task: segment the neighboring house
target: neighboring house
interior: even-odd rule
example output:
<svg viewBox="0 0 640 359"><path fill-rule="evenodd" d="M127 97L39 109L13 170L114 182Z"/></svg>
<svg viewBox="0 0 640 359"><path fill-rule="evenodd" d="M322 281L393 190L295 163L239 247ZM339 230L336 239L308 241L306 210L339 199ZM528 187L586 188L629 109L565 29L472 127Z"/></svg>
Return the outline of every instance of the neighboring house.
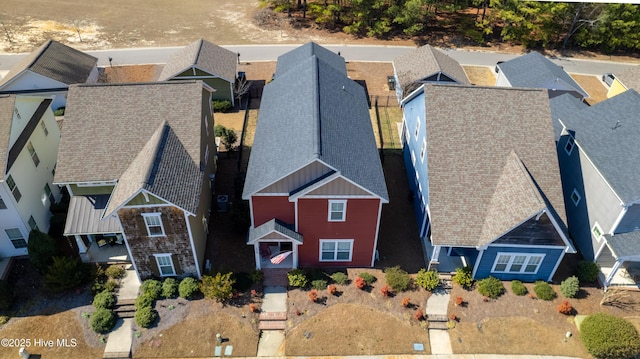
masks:
<svg viewBox="0 0 640 359"><path fill-rule="evenodd" d="M552 98L567 93L581 100L589 98L588 94L565 70L537 52L534 51L527 54L508 61L497 64L497 75L496 86L507 87L540 88L547 89L549 97Z"/></svg>
<svg viewBox="0 0 640 359"><path fill-rule="evenodd" d="M426 84L403 102L404 118L403 130L404 158L419 228L427 250L429 268L452 272L456 267L467 265L473 267L473 278L496 277L505 280L519 279L524 281L551 280L565 253L575 253L566 233L565 209L551 121L548 97L545 90Z"/></svg>
<svg viewBox="0 0 640 359"><path fill-rule="evenodd" d="M629 89L635 89L636 91L640 91L640 66L634 66L619 73L615 74L613 81L607 93L607 97L610 98L625 91Z"/></svg>
<svg viewBox="0 0 640 359"><path fill-rule="evenodd" d="M341 57L314 43L307 43L279 57L274 80L265 86L242 198L249 201L251 216L248 244L255 247L256 268L280 267L285 268L331 266L374 266L382 205L388 202L388 194L376 145L366 97L363 87L348 78L344 61ZM269 259L280 253L289 255L282 263L274 264Z"/></svg>
<svg viewBox="0 0 640 359"><path fill-rule="evenodd" d="M200 277L203 266L212 193L212 180L216 169L213 112L211 106L212 90L200 81L185 81L138 84L99 85L76 85L69 88L69 102L66 110L55 183L66 186L71 197L64 234L76 243L83 261L100 260L103 251L119 248L130 259L140 278L193 275Z"/></svg>
<svg viewBox="0 0 640 359"><path fill-rule="evenodd" d="M98 79L97 58L53 40L49 40L15 65L0 82L0 93L32 94L46 96L54 96L50 107L54 110L65 106L67 90L70 84L95 83Z"/></svg>
<svg viewBox="0 0 640 359"><path fill-rule="evenodd" d="M640 139L640 123L637 118L640 111L640 95L635 90L631 89L590 107L585 105L574 108L570 111L553 111L553 119L559 123L563 129L558 139L557 149L563 182L569 229L584 258L589 261L594 261L601 266L602 280L605 287L616 285L629 285L637 287L640 282L640 181L640 155L637 150ZM562 97L552 100L552 109L566 108L566 99Z"/></svg>
<svg viewBox="0 0 640 359"><path fill-rule="evenodd" d="M463 68L457 61L440 51L434 48L429 45L425 45L402 55L393 60L396 93L399 103L406 97L425 83L445 83L469 85L470 83Z"/></svg>
<svg viewBox="0 0 640 359"><path fill-rule="evenodd" d="M238 57L237 53L233 52L202 39L199 39L191 44L170 56L159 77L160 81L195 79L201 80L215 90L213 97L214 100L227 100L235 104L233 88L236 80L237 72L236 73Z"/></svg>
<svg viewBox="0 0 640 359"><path fill-rule="evenodd" d="M0 257L27 255L27 243L30 231L34 228L46 233L49 229L50 212L48 207L60 199L60 191L53 183L54 172L60 139L60 130L50 107L52 99L45 97L13 95L0 95Z"/></svg>

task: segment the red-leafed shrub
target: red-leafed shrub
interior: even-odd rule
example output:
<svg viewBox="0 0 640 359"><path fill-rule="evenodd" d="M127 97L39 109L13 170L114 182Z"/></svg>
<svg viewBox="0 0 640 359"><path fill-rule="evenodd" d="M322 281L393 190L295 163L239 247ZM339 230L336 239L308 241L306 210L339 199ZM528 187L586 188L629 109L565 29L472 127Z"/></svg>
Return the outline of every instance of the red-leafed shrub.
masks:
<svg viewBox="0 0 640 359"><path fill-rule="evenodd" d="M256 297L257 295L257 291L254 289L252 289L251 292L251 297Z"/></svg>
<svg viewBox="0 0 640 359"><path fill-rule="evenodd" d="M309 299L313 302L316 302L318 298L318 291L316 289L312 289L308 294Z"/></svg>
<svg viewBox="0 0 640 359"><path fill-rule="evenodd" d="M328 285L327 290L329 294L334 295L335 295L337 291L337 287L334 285Z"/></svg>
<svg viewBox="0 0 640 359"><path fill-rule="evenodd" d="M410 299L409 297L405 297L403 298L401 303L403 307L408 307L410 304Z"/></svg>
<svg viewBox="0 0 640 359"><path fill-rule="evenodd" d="M558 312L566 315L570 315L573 314L573 308L572 306L567 300L563 300L559 306L557 308Z"/></svg>
<svg viewBox="0 0 640 359"><path fill-rule="evenodd" d="M356 277L354 281L355 285L358 289L364 289L366 286L366 282L362 277L358 276L359 277Z"/></svg>
<svg viewBox="0 0 640 359"><path fill-rule="evenodd" d="M458 319L456 315L456 314L453 313L449 315L449 319L452 321L457 321Z"/></svg>
<svg viewBox="0 0 640 359"><path fill-rule="evenodd" d="M418 321L420 321L424 319L424 314L422 310L421 309L417 309L417 310L414 314L414 318Z"/></svg>
<svg viewBox="0 0 640 359"><path fill-rule="evenodd" d="M302 314L297 308L295 311L295 315L298 316L300 316Z"/></svg>
<svg viewBox="0 0 640 359"><path fill-rule="evenodd" d="M379 290L381 290L381 294L385 297L388 297L391 293L391 287L387 285L385 285Z"/></svg>
<svg viewBox="0 0 640 359"><path fill-rule="evenodd" d="M463 298L460 296L456 296L455 299L455 305L457 306L461 306L464 302Z"/></svg>
<svg viewBox="0 0 640 359"><path fill-rule="evenodd" d="M258 310L256 304L252 303L250 303L249 306L250 311L253 313L257 312Z"/></svg>

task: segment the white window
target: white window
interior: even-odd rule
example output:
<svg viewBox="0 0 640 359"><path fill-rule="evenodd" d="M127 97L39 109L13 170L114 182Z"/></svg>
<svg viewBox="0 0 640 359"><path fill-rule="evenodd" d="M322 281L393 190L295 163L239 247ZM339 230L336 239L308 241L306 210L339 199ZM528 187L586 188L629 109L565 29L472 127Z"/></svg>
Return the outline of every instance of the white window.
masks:
<svg viewBox="0 0 640 359"><path fill-rule="evenodd" d="M508 253L502 252L498 253L491 272L504 273L527 273L536 274L539 268L545 255L543 254Z"/></svg>
<svg viewBox="0 0 640 359"><path fill-rule="evenodd" d="M49 132L43 120L41 123L40 121L40 125L43 130L43 131L46 137L47 135L48 137Z"/></svg>
<svg viewBox="0 0 640 359"><path fill-rule="evenodd" d="M599 224L598 223L596 221L592 229L592 232L597 241L597 242L601 242L601 241L603 237L604 233Z"/></svg>
<svg viewBox="0 0 640 359"><path fill-rule="evenodd" d="M575 145L575 141L573 137L569 136L568 135L568 139L564 148L567 154L567 155L571 155L572 152Z"/></svg>
<svg viewBox="0 0 640 359"><path fill-rule="evenodd" d="M2 198L1 196L0 199L0 209L7 209L7 208L6 204Z"/></svg>
<svg viewBox="0 0 640 359"><path fill-rule="evenodd" d="M424 161L425 151L426 153L426 147L427 143L426 142L426 138L424 138L422 144L420 153L420 157L421 161Z"/></svg>
<svg viewBox="0 0 640 359"><path fill-rule="evenodd" d="M12 175L9 175L6 180L7 184L9 187L16 200L16 202L19 202L21 198L21 193L18 188L15 182L12 177Z"/></svg>
<svg viewBox="0 0 640 359"><path fill-rule="evenodd" d="M17 107L15 109L14 107L14 112L18 120L22 119L21 118L21 116Z"/></svg>
<svg viewBox="0 0 640 359"><path fill-rule="evenodd" d="M162 277L169 276L176 276L175 269L172 259L170 254L156 254L155 257L158 266L159 272Z"/></svg>
<svg viewBox="0 0 640 359"><path fill-rule="evenodd" d="M142 215L144 219L148 234L151 237L160 236L164 236L165 234L162 222L160 213L143 213Z"/></svg>
<svg viewBox="0 0 640 359"><path fill-rule="evenodd" d="M575 206L579 206L578 205L581 199L581 197L577 190L577 189L574 188L571 195L571 199Z"/></svg>
<svg viewBox="0 0 640 359"><path fill-rule="evenodd" d="M39 229L35 220L33 217L34 216L30 216L28 223L31 229L34 230L39 230Z"/></svg>
<svg viewBox="0 0 640 359"><path fill-rule="evenodd" d="M415 133L415 137L417 140L419 132L420 128L420 124L421 122L420 117L417 117L416 124Z"/></svg>
<svg viewBox="0 0 640 359"><path fill-rule="evenodd" d="M352 259L353 240L324 240L320 239L320 262L333 261L351 261Z"/></svg>
<svg viewBox="0 0 640 359"><path fill-rule="evenodd" d="M328 221L333 222L342 222L346 220L346 208L347 200L329 200L329 206Z"/></svg>
<svg viewBox="0 0 640 359"><path fill-rule="evenodd" d="M36 167L39 165L40 161L38 156L31 142L30 141L27 145L27 148L29 152Z"/></svg>
<svg viewBox="0 0 640 359"><path fill-rule="evenodd" d="M11 228L9 229L5 229L5 231L7 235L16 249L22 248L26 248L27 244L25 238L22 234L18 228Z"/></svg>
<svg viewBox="0 0 640 359"><path fill-rule="evenodd" d="M55 202L55 198L52 193L50 186L46 182L44 189L44 197L49 199L50 204L54 204ZM45 202L43 199L43 203Z"/></svg>

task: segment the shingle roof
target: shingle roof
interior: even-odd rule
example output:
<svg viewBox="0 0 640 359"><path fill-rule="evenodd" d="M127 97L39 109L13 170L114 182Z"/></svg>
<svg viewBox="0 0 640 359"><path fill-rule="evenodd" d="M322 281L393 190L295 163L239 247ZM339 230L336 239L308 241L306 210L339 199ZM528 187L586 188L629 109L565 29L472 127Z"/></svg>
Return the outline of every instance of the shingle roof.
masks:
<svg viewBox="0 0 640 359"><path fill-rule="evenodd" d="M346 64L343 58L335 53L313 42L309 42L278 57L276 67L275 77L279 76L292 69L296 68L297 65L302 62L313 56L315 56L326 65L327 65L345 76L347 76Z"/></svg>
<svg viewBox="0 0 640 359"><path fill-rule="evenodd" d="M283 71L264 89L255 136L248 168L243 195L246 198L291 173L314 161L319 160L334 168L343 176L375 195L388 200L387 190L375 142L364 89L330 64L313 54L290 69Z"/></svg>
<svg viewBox="0 0 640 359"><path fill-rule="evenodd" d="M399 83L403 90L405 96L420 86L418 84L426 78L439 73L442 73L461 84L469 85L470 83L463 68L457 61L440 51L434 48L429 45L425 45L408 52L394 59L393 63L398 79Z"/></svg>
<svg viewBox="0 0 640 359"><path fill-rule="evenodd" d="M248 243L256 242L255 241L262 238L267 235L275 232L293 239L299 242L299 243L303 243L303 237L300 233L296 232L292 229L285 223L277 219L272 219L265 223L254 228L252 226L249 230L249 234Z"/></svg>
<svg viewBox="0 0 640 359"><path fill-rule="evenodd" d="M198 81L162 83L70 86L55 178L55 183L66 183L119 180L108 208L119 205L139 189L146 190L195 214L203 174L199 171L201 155L202 98L203 84Z"/></svg>
<svg viewBox="0 0 640 359"><path fill-rule="evenodd" d="M556 86L560 88L567 86L582 95L582 97L589 98L588 93L562 68L537 52L533 51L530 53L502 63L498 65L499 69L509 81L512 87L541 88L549 89Z"/></svg>
<svg viewBox="0 0 640 359"><path fill-rule="evenodd" d="M605 238L608 246L611 250L613 254L616 259L633 256L635 257L640 256L640 231L631 231L633 232L622 233L613 235L605 234Z"/></svg>
<svg viewBox="0 0 640 359"><path fill-rule="evenodd" d="M558 119L564 119L576 112L588 107L586 103L569 94L565 94L551 98L549 102L553 121L554 134L557 141L559 139L562 133L563 126Z"/></svg>
<svg viewBox="0 0 640 359"><path fill-rule="evenodd" d="M218 76L229 82L235 82L237 63L237 53L233 52L202 39L199 39L170 56L158 79L162 81L168 80L190 68L195 67L210 74Z"/></svg>
<svg viewBox="0 0 640 359"><path fill-rule="evenodd" d="M640 140L640 122L638 117L640 113L640 95L632 89L594 105L572 113L566 114L564 118L559 118L569 130L574 131L575 140L625 204L640 200L640 153L637 148Z"/></svg>
<svg viewBox="0 0 640 359"><path fill-rule="evenodd" d="M0 95L0 180L3 180L5 175L10 147L10 135L14 110L15 107L16 95Z"/></svg>
<svg viewBox="0 0 640 359"><path fill-rule="evenodd" d="M547 94L545 90L465 86L425 85L425 96L429 195L432 241L438 245L477 246L489 243L546 207L553 206L561 222L565 221L564 203Z"/></svg>
<svg viewBox="0 0 640 359"><path fill-rule="evenodd" d="M29 70L33 72L68 85L79 83L85 83L93 70L97 63L98 59L85 53L53 40L49 40L44 44L17 63L0 82L0 88L24 71Z"/></svg>
<svg viewBox="0 0 640 359"><path fill-rule="evenodd" d="M636 91L640 91L640 66L634 66L614 75L627 89L635 89Z"/></svg>

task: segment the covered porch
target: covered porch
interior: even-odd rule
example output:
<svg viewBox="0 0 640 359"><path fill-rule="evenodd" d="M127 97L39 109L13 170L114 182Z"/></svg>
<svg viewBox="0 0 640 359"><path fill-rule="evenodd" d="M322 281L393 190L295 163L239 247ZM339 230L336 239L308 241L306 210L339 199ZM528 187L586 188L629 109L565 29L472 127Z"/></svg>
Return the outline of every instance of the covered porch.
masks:
<svg viewBox="0 0 640 359"><path fill-rule="evenodd" d="M428 270L434 270L447 273L455 272L456 268L461 268L467 265L466 258L458 253L451 247L445 247L438 245L433 245L427 236L422 238L427 271Z"/></svg>
<svg viewBox="0 0 640 359"><path fill-rule="evenodd" d="M605 235L606 243L605 247L596 262L600 265L601 271L601 279L604 285L605 289L611 286L616 286L640 288L640 231L611 235Z"/></svg>
<svg viewBox="0 0 640 359"><path fill-rule="evenodd" d="M274 219L254 228L250 228L247 243L254 246L254 253L257 270L275 268L290 269L297 268L298 264L298 246L303 243L303 239L302 235L294 231L290 225L276 219Z"/></svg>

